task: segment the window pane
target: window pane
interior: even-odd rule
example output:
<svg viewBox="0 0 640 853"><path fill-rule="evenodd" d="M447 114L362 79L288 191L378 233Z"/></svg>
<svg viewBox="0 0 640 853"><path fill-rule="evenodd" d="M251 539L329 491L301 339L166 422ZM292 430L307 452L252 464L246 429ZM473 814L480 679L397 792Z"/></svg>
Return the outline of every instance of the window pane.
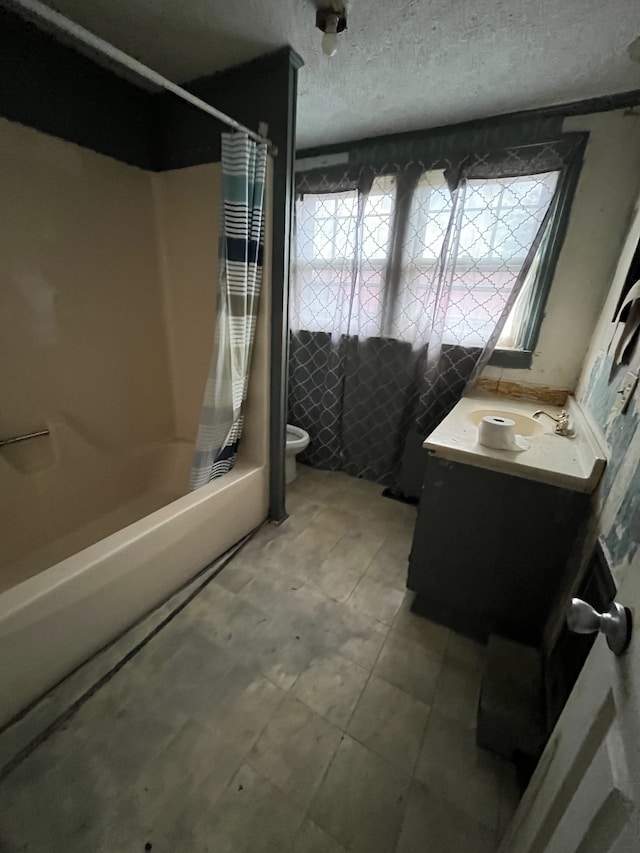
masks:
<svg viewBox="0 0 640 853"><path fill-rule="evenodd" d="M442 173L435 171L422 176L410 217L398 306L394 320L394 334L403 339L418 342L428 333L435 312L441 303L435 301L434 292L448 293L444 341L465 346L484 346L501 316L550 203L557 180L557 172L514 179L471 180L461 189L457 198L457 213L450 222L452 199ZM444 268L439 269L439 258L449 226L451 230Z"/></svg>
<svg viewBox="0 0 640 853"><path fill-rule="evenodd" d="M395 208L396 182L392 176L377 177L359 212L357 191L306 196L297 206L296 270L298 285L294 305L301 327L339 334L357 334L363 337L386 334L421 345L428 340L436 312L446 311L444 342L483 347L499 320L553 196L558 172L517 178L468 181L457 194L456 207L442 170L433 170L422 175L413 196L404 238L401 278L393 307L386 303L387 265L391 248ZM521 299L510 323L509 340L517 340L526 311L520 311ZM387 314L383 328L383 305Z"/></svg>
<svg viewBox="0 0 640 853"><path fill-rule="evenodd" d="M299 328L342 334L348 332L364 335L380 335L384 287L391 232L395 193L395 179L385 176L376 179L365 202L359 238L357 233L358 191L306 195L296 205L296 270L297 290L294 309ZM358 238L361 242L359 276L354 276Z"/></svg>

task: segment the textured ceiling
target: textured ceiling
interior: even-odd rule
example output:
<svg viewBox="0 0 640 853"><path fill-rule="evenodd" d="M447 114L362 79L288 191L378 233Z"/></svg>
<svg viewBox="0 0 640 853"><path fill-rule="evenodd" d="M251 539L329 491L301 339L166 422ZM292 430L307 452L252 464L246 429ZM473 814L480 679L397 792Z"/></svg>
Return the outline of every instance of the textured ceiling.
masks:
<svg viewBox="0 0 640 853"><path fill-rule="evenodd" d="M299 75L298 147L345 141L370 135L421 128L640 88L640 64L633 63L626 54L627 45L640 34L640 2L636 0L453 0L353 0L349 7L347 32L339 36L339 54L328 60L320 50L321 35L314 27L314 4L309 0L55 0L48 0L48 4L179 83L237 64L289 43L306 61Z"/></svg>

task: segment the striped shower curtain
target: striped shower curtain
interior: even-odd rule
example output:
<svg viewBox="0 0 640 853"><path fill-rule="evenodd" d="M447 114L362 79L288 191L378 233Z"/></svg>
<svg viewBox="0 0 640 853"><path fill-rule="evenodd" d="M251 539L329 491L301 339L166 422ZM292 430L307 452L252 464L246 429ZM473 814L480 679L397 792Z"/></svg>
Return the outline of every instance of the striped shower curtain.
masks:
<svg viewBox="0 0 640 853"><path fill-rule="evenodd" d="M222 134L223 202L220 247L220 275L216 339L206 386L190 479L190 489L196 489L230 471L234 466L243 429L243 408L247 391L262 278L264 234L265 180L267 144L257 144L243 134Z"/></svg>

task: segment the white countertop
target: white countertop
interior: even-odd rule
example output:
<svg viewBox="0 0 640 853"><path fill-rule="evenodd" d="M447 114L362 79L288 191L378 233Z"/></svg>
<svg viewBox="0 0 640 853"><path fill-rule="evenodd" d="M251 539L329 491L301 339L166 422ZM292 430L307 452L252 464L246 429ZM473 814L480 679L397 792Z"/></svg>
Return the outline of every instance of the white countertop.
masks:
<svg viewBox="0 0 640 853"><path fill-rule="evenodd" d="M478 426L469 417L479 410L491 410L504 415L510 413L531 417L536 410L543 409L556 417L562 409L531 401L511 399L484 393L463 397L451 412L425 440L422 446L437 457L590 494L595 490L606 464L606 455L575 398L569 397L564 408L569 412L572 436L555 435L553 422L544 416L539 419L539 425L545 429L540 434L526 437L528 449L521 451L497 450L478 444Z"/></svg>

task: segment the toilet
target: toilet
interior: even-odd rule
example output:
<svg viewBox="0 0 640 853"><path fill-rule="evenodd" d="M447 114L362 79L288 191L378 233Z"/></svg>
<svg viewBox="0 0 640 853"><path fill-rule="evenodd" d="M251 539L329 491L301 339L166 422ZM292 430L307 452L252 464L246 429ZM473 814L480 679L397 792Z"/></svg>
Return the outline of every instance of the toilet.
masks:
<svg viewBox="0 0 640 853"><path fill-rule="evenodd" d="M308 446L310 439L308 433L299 427L287 424L286 431L285 466L285 482L290 483L295 480L297 475L296 466L296 456Z"/></svg>

